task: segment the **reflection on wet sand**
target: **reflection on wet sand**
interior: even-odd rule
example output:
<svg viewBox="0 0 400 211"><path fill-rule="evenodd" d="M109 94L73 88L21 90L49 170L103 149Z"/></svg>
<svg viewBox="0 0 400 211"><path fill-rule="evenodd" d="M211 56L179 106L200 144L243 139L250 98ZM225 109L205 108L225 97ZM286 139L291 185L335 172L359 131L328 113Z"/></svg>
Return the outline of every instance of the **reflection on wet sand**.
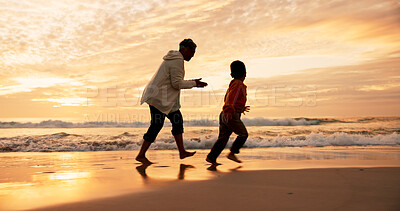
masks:
<svg viewBox="0 0 400 211"><path fill-rule="evenodd" d="M146 173L146 169L152 164L143 164L141 165L136 167L136 169L140 175L141 175L143 179L147 180L147 176L148 177Z"/></svg>
<svg viewBox="0 0 400 211"><path fill-rule="evenodd" d="M144 180L144 183L147 184L149 178L146 172L146 169L153 164L143 164L141 165L136 167L137 172L141 175ZM192 165L182 164L180 164L179 171L177 179L180 180L184 180L185 176L185 172L187 169L191 169L196 168ZM156 166L159 167L161 166ZM164 166L167 167L169 166Z"/></svg>
<svg viewBox="0 0 400 211"><path fill-rule="evenodd" d="M186 169L192 168L196 168L195 167L191 165L181 164L180 163L180 167L178 177L179 180L184 180L185 176L185 173Z"/></svg>
<svg viewBox="0 0 400 211"><path fill-rule="evenodd" d="M219 164L212 164L206 169L212 172L221 172L219 171L218 171L217 167L221 165ZM241 166L236 166L238 167L228 169L230 173L231 172L235 172L242 168L244 166L239 165Z"/></svg>
<svg viewBox="0 0 400 211"><path fill-rule="evenodd" d="M188 169L195 169L196 167L192 165L182 164L181 163L179 167L177 179L163 179L159 177L155 176L150 178L146 170L151 166L155 164L142 164L138 166L137 165L136 169L143 181L143 184L148 185L155 185L159 186L160 185L167 184L185 179L185 174ZM217 169L218 164L212 164L205 169L209 171L215 176L219 176L223 174L231 172L235 172L242 168L244 166L239 166L232 168L227 169L227 171L220 171ZM158 168L161 166L153 166ZM170 167L168 166L162 166L165 167Z"/></svg>

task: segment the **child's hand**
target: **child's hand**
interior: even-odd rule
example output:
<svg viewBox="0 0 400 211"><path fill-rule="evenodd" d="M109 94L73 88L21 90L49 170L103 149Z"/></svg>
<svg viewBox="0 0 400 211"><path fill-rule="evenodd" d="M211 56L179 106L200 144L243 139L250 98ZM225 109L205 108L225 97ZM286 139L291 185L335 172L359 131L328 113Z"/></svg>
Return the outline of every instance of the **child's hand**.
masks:
<svg viewBox="0 0 400 211"><path fill-rule="evenodd" d="M242 113L245 115L245 112L249 112L250 110L250 106L245 106L243 109Z"/></svg>

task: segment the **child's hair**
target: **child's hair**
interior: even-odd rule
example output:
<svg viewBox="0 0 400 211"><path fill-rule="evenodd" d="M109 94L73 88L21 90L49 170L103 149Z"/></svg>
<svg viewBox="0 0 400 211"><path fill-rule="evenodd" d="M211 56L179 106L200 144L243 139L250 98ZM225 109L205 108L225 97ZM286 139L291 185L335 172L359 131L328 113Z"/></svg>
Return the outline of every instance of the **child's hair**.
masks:
<svg viewBox="0 0 400 211"><path fill-rule="evenodd" d="M238 60L234 61L233 61L230 66L231 70L231 76L236 79L242 78L245 74L246 73L246 69L244 63Z"/></svg>

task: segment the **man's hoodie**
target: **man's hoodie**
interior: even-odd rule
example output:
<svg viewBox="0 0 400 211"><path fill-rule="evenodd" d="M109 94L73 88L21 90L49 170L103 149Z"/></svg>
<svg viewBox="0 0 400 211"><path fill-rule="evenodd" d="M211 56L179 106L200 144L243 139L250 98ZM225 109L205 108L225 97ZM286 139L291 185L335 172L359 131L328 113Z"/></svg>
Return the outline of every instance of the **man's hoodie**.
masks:
<svg viewBox="0 0 400 211"><path fill-rule="evenodd" d="M158 70L147 85L144 90L141 100L141 105L145 102L153 106L165 114L170 113L175 104L178 103L178 108L180 107L179 102L180 93L180 89L188 89L192 88L196 85L195 81L188 80L184 80L185 71L184 68L184 59L182 55L179 51L171 50L163 58L164 60Z"/></svg>

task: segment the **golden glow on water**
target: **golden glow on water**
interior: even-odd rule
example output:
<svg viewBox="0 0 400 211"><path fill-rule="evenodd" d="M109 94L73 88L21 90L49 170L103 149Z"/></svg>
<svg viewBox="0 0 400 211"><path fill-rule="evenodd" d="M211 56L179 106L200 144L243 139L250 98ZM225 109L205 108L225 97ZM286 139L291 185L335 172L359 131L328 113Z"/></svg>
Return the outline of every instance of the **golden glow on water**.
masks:
<svg viewBox="0 0 400 211"><path fill-rule="evenodd" d="M61 173L57 173L51 174L49 176L49 180L63 180L63 182L72 183L73 183L77 180L75 179L88 179L90 176L90 172L65 172Z"/></svg>
<svg viewBox="0 0 400 211"><path fill-rule="evenodd" d="M47 206L67 202L78 201L84 198L88 198L87 194L91 193L86 188L91 188L89 183L80 179L82 175L81 173L76 173L70 172L67 177L65 174L57 175L55 178L50 175L32 175L32 183L20 184L9 187L5 197L0 197L4 203L4 209L28 209L36 207ZM3 194L3 189L1 189L0 193Z"/></svg>
<svg viewBox="0 0 400 211"><path fill-rule="evenodd" d="M149 190L153 187L161 186L183 181L208 179L214 176L210 173L192 165L185 165L178 162L177 158L176 151L168 151L166 152L152 153L151 158L155 159L166 160L170 158L175 158L166 165L154 165L148 168L140 169L133 159L135 152L82 152L38 153L8 153L0 154L1 158L0 167L0 210L5 209L29 209L37 207L48 206L56 204L79 201L112 196L139 191Z"/></svg>

